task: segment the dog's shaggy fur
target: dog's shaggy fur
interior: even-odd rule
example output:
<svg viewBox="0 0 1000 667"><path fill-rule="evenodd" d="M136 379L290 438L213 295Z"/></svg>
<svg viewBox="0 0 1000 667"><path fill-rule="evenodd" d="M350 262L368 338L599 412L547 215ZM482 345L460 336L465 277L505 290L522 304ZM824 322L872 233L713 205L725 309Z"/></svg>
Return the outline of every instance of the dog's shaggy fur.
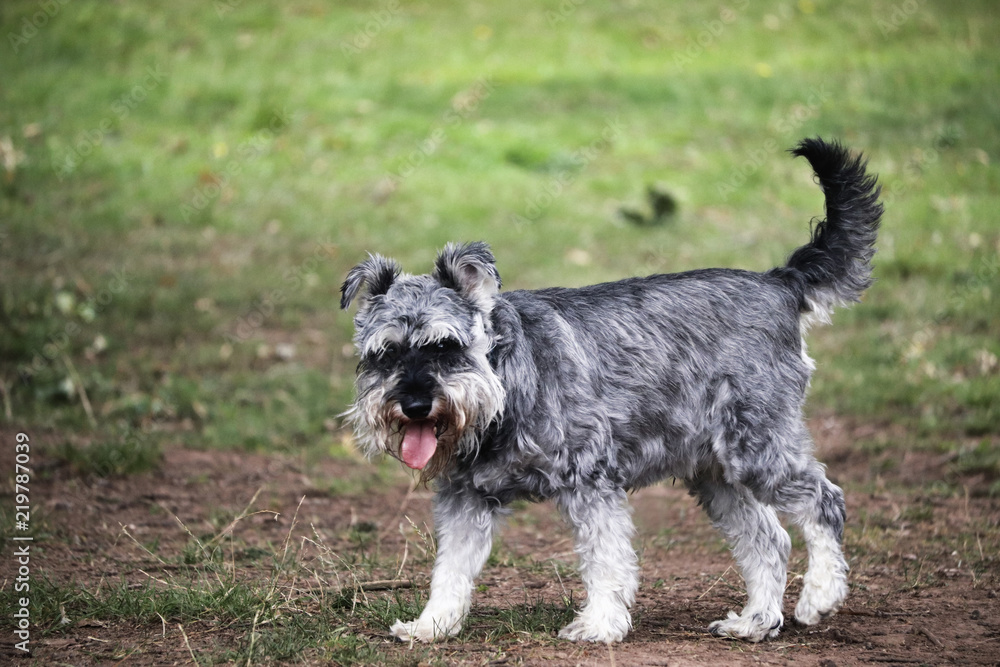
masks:
<svg viewBox="0 0 1000 667"><path fill-rule="evenodd" d="M783 624L782 603L791 540L778 519L783 514L802 528L810 560L794 618L809 625L836 611L847 595L847 566L840 547L846 510L842 491L825 477L803 420L802 408L813 365L801 337L809 322L827 319L833 306L856 301L871 282L871 257L881 214L876 180L842 146L811 138L791 151L809 160L825 192L827 218L816 225L810 243L795 251L785 266L762 273L717 269L630 279L578 289L500 292L500 277L486 244L448 245L430 275L406 276L393 261L375 255L351 270L342 288L342 309L364 293L355 322L358 353L357 399L348 414L360 441L370 453L389 453L436 480L435 516L438 546L429 602L417 620L395 623L391 632L400 639L428 640L457 634L468 611L475 579L486 561L500 519L514 499L553 499L573 529L588 599L576 619L559 633L568 640L620 642L631 628L630 610L639 581L627 492L671 476L683 480L729 541L746 583L748 599L742 611L710 624L712 634L756 641L776 636Z"/></svg>

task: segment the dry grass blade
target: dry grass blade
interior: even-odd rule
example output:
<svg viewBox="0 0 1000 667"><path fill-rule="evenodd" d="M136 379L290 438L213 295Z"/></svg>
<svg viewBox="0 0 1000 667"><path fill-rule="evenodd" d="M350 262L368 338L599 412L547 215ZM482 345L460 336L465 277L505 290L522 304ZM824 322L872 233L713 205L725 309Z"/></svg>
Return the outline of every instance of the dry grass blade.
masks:
<svg viewBox="0 0 1000 667"><path fill-rule="evenodd" d="M729 566L718 579L717 579L700 595L696 599L700 601L703 598L720 582L724 581L726 575L732 570L732 566Z"/></svg>

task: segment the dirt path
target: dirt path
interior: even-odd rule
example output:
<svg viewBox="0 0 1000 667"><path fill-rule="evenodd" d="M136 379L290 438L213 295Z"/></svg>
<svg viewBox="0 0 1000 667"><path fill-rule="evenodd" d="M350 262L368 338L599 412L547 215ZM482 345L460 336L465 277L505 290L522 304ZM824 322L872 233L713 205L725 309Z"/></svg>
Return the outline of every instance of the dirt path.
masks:
<svg viewBox="0 0 1000 667"><path fill-rule="evenodd" d="M722 542L681 486L660 485L633 494L643 578L635 610L636 628L625 643L613 647L572 645L536 632L502 631L501 610L563 605L567 597L579 604L583 594L568 533L551 505L528 505L515 512L484 574L467 629L458 640L414 651L390 641L383 625L345 609L341 632L356 635L398 663L490 664L617 665L816 664L1000 664L1000 565L998 561L1000 502L932 483L944 468L933 456L908 456L882 475L874 475L872 459L851 451L845 428L833 422L813 425L832 476L846 487L850 514L846 538L852 589L845 610L813 629L789 623L778 639L755 645L716 639L705 634L707 624L743 604L742 583ZM135 588L150 582L171 587L186 572L185 555L196 542L224 544L221 568L246 581L278 581L284 589L329 595L379 578L425 584L432 557L421 534L430 524L430 494L424 490L408 491L408 478L399 471L377 476L374 467L361 461L167 449L160 470L119 480L78 479L61 467L43 468L31 487L36 514L45 531L34 547L33 576L99 593L122 579ZM144 624L109 618L72 618L68 630L34 631L35 664L192 664L192 657L225 662L225 650L242 642L247 623L175 622L166 619ZM795 540L785 618L791 617L805 563L801 542ZM359 593L359 605L399 595L390 590ZM11 547L2 556L4 589L12 588ZM323 650L311 649L298 658L305 665L328 662ZM273 554L282 554L290 544L294 567L276 567ZM8 639L13 631L5 626L2 656L19 658ZM249 506L249 513L226 533L229 523ZM195 561L191 571L209 572Z"/></svg>

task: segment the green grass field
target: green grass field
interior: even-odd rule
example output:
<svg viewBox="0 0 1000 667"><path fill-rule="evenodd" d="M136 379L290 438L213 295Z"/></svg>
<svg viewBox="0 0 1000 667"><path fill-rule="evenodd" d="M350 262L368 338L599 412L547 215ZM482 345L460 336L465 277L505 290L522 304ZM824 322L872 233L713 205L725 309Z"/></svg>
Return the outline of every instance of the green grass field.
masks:
<svg viewBox="0 0 1000 667"><path fill-rule="evenodd" d="M499 3L293 0L281 3L181 0L165 5L68 0L6 0L0 7L0 382L5 422L67 441L55 452L83 474L130 474L156 465L160 443L177 441L189 447L343 453L338 418L352 394L351 314L338 311L339 287L347 270L371 251L395 257L411 272L424 273L446 241L483 239L492 245L506 289L574 285L710 266L768 270L808 239L810 219L822 215L823 200L806 163L783 152L805 136L836 138L867 155L882 181L886 209L873 286L863 303L809 334L810 354L818 361L808 411L871 424L882 434L858 447L949 452L954 472L984 474L990 493L1000 494L1000 159L1000 13L994 3L912 0L894 2L677 3L552 0L520 6ZM678 212L657 224L632 224L621 209L648 214L647 187L671 194Z"/></svg>
<svg viewBox="0 0 1000 667"><path fill-rule="evenodd" d="M119 438L130 429L185 423L185 440L198 446L295 447L324 438L323 424L349 401L352 363L341 351L350 336L350 317L335 308L344 271L371 250L394 256L413 272L425 272L437 249L448 240L486 239L492 244L508 288L577 284L714 265L766 270L807 239L809 218L822 214L822 198L804 161L792 161L782 150L809 135L838 138L868 154L885 187L886 211L876 273L879 282L863 304L810 336L818 363L811 408L906 426L911 444L946 445L1000 432L1000 312L995 301L1000 280L999 59L991 45L1000 17L990 3L835 4L804 1L775 8L737 2L727 8L629 3L552 3L526 11L451 3L244 3L183 3L159 12L91 1L52 5L10 1L0 11L7 43L0 51L0 136L3 142L2 225L2 372L8 411L16 420ZM632 225L618 211L644 207L646 185L666 190L679 202L679 213L662 225ZM274 356L277 341L296 345L290 362Z"/></svg>

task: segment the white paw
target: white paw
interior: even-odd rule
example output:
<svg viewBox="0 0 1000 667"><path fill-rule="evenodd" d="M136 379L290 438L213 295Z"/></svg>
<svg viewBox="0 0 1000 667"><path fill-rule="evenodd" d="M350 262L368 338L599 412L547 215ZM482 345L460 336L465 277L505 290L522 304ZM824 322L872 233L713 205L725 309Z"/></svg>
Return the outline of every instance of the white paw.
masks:
<svg viewBox="0 0 1000 667"><path fill-rule="evenodd" d="M596 610L591 606L582 610L575 620L560 630L558 636L563 639L574 641L584 641L609 643L622 641L631 629L631 618L626 608L608 608Z"/></svg>
<svg viewBox="0 0 1000 667"><path fill-rule="evenodd" d="M838 571L819 576L810 576L811 572L806 574L803 589L795 611L795 620L804 625L814 625L837 611L847 596L848 592L846 573L842 571Z"/></svg>
<svg viewBox="0 0 1000 667"><path fill-rule="evenodd" d="M727 619L712 622L709 626L709 631L716 636L747 640L751 642L757 642L777 636L783 623L783 616L779 613L758 612L756 613L744 611L744 615L738 615L730 610Z"/></svg>
<svg viewBox="0 0 1000 667"><path fill-rule="evenodd" d="M461 629L461 621L454 621L450 622L437 619L426 619L422 616L416 620L405 623L397 619L390 629L391 634L402 641L409 642L413 641L430 642L456 635Z"/></svg>

